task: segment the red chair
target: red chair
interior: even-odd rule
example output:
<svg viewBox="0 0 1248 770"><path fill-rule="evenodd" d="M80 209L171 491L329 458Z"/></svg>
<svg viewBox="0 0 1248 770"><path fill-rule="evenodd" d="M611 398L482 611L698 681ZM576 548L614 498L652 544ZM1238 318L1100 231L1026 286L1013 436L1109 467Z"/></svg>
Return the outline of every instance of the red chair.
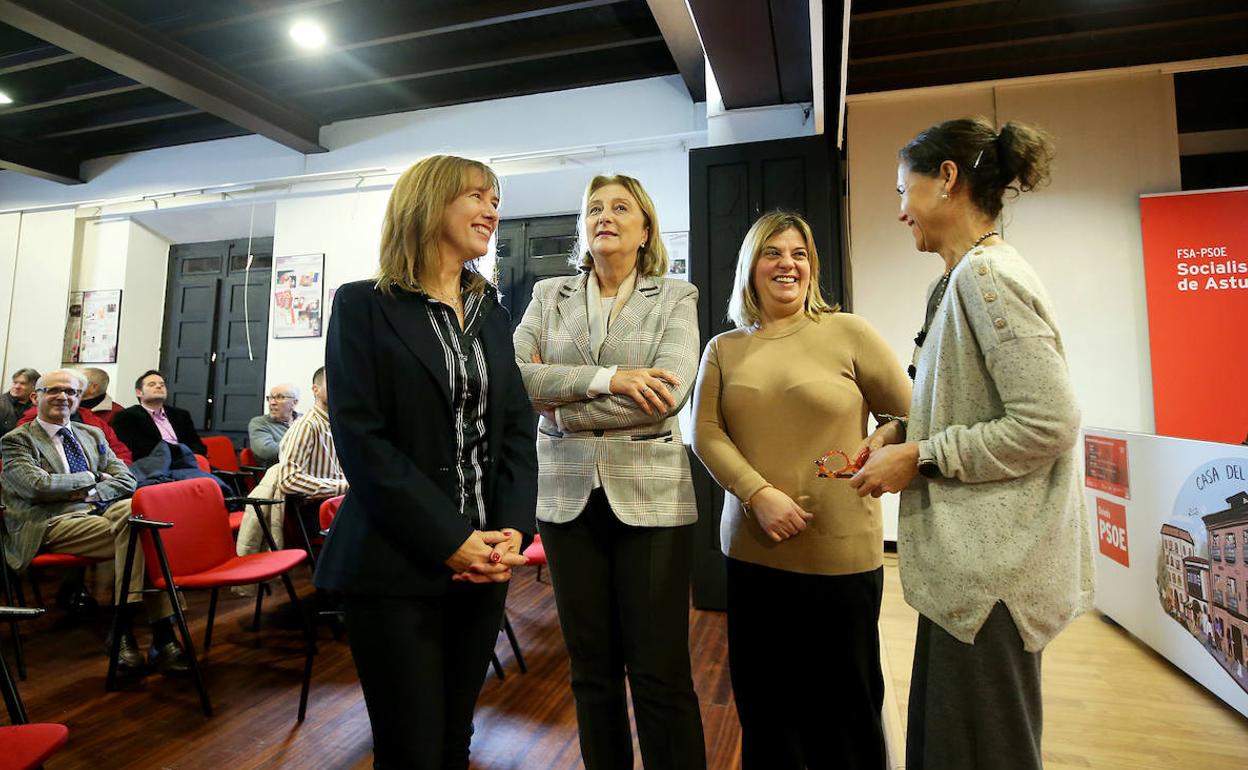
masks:
<svg viewBox="0 0 1248 770"><path fill-rule="evenodd" d="M319 510L319 523L322 537L327 536L333 521L346 495L342 495L327 499L321 503Z"/></svg>
<svg viewBox="0 0 1248 770"><path fill-rule="evenodd" d="M200 470L206 473L212 473L212 467L210 461L205 456L198 454L194 455L197 465Z"/></svg>
<svg viewBox="0 0 1248 770"><path fill-rule="evenodd" d="M0 727L0 747L4 748L0 756L0 768L7 770L27 770L38 767L64 745L68 738L68 730L63 724L30 724L23 704L2 655L0 655L0 691L6 704L12 726ZM0 618L12 622L19 619L40 616L45 610L9 607L0 607Z"/></svg>
<svg viewBox="0 0 1248 770"><path fill-rule="evenodd" d="M240 470L238 458L232 441L227 436L203 436L201 440L206 448L206 454L212 468L236 472Z"/></svg>
<svg viewBox="0 0 1248 770"><path fill-rule="evenodd" d="M42 608L46 606L39 588L38 572L42 569L81 569L111 560L107 558L93 558L64 553L43 552L36 555L27 567L26 575L38 607ZM20 580L15 587L10 580L10 571L8 566L0 555L0 576L3 580L4 600L9 605L15 605L14 588L17 593L17 603L25 604L25 598L21 591ZM22 641L16 624L10 621L11 640L19 678L24 681L27 676ZM0 552L2 554L7 533L5 521L5 507L0 503Z"/></svg>
<svg viewBox="0 0 1248 770"><path fill-rule="evenodd" d="M129 594L129 576L137 540L141 534L148 578L154 588L168 594L205 715L211 716L212 710L184 613L177 597L177 590L211 590L211 597L203 648L209 648L219 589L228 587L261 583L280 577L295 608L303 620L309 658L315 653L312 631L288 573L307 557L302 550L277 550L267 529L262 529L271 551L236 557L223 496L217 483L211 479L199 478L140 488L133 496L131 526L121 597ZM106 685L108 690L114 690L121 634L115 618L111 653Z"/></svg>
<svg viewBox="0 0 1248 770"><path fill-rule="evenodd" d="M248 474L243 480L249 494L259 482L267 469L260 464L250 447L245 447L240 451L239 456L240 470Z"/></svg>
<svg viewBox="0 0 1248 770"><path fill-rule="evenodd" d="M532 542L522 553L528 560L528 565L537 567L537 581L541 582L541 574L543 566L547 565L547 560L540 534L536 534Z"/></svg>

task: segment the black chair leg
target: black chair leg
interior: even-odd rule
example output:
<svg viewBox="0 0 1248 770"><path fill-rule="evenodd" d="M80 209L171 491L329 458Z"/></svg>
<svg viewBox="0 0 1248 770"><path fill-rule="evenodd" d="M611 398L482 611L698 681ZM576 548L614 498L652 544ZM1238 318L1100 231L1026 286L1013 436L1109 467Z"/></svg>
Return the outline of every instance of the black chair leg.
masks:
<svg viewBox="0 0 1248 770"><path fill-rule="evenodd" d="M129 595L130 578L135 556L135 551L138 535L138 529L131 527L127 546L122 585L120 594L114 597L114 615L112 625L109 664L106 679L106 692L115 690L121 640L123 608Z"/></svg>
<svg viewBox="0 0 1248 770"><path fill-rule="evenodd" d="M293 608L299 616L302 622L307 646L304 669L301 686L300 700L298 709L297 720L301 722L305 719L310 687L313 660L317 651L313 627L310 619L297 595L288 573L282 573L281 579L291 601Z"/></svg>
<svg viewBox="0 0 1248 770"><path fill-rule="evenodd" d="M31 585L33 595L37 607L47 609L43 599L39 585L39 580L37 572L33 569L27 569L27 577Z"/></svg>
<svg viewBox="0 0 1248 770"><path fill-rule="evenodd" d="M211 644L213 626L217 607L219 588L213 588L211 594L204 640L203 649L206 653Z"/></svg>
<svg viewBox="0 0 1248 770"><path fill-rule="evenodd" d="M300 497L298 501L294 501L288 498L285 508L285 513L288 518L293 514L298 527L302 540L303 546L308 554L310 567L313 573L315 573L316 563L316 558L310 538L310 534L303 518L303 506L302 502L307 502Z"/></svg>
<svg viewBox="0 0 1248 770"><path fill-rule="evenodd" d="M28 718L21 700L4 659L0 655L0 690L3 694L3 699L10 717L11 724L20 725L28 723Z"/></svg>
<svg viewBox="0 0 1248 770"><path fill-rule="evenodd" d="M257 584L257 591L252 628L253 632L259 632L260 626L263 598L267 587L263 584Z"/></svg>
<svg viewBox="0 0 1248 770"><path fill-rule="evenodd" d="M166 591L169 596L173 609L176 622L183 640L184 650L187 656L190 669L199 694L203 711L206 716L212 716L212 708L205 686L189 628L177 594L177 590L159 532L152 532L151 534L159 562L160 568L166 584Z"/></svg>
<svg viewBox="0 0 1248 770"><path fill-rule="evenodd" d="M10 621L10 633L12 646L19 679L25 681L27 677L27 673L24 660L24 652L21 638L16 621ZM8 565L2 561L4 557L0 556L0 572L3 576L3 583L5 602L10 606L14 605L12 582Z"/></svg>
<svg viewBox="0 0 1248 770"><path fill-rule="evenodd" d="M517 639L505 611L502 620L502 628L506 634L517 662L520 673L527 673L527 667L524 661Z"/></svg>
<svg viewBox="0 0 1248 770"><path fill-rule="evenodd" d="M502 681L505 677L501 662L496 653L493 653L491 663L493 669L498 679Z"/></svg>

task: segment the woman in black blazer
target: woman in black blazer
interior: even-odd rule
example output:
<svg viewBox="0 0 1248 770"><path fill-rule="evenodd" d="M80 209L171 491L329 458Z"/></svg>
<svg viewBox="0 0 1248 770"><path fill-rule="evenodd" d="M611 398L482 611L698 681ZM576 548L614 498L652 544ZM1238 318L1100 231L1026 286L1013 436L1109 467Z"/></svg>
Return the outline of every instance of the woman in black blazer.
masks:
<svg viewBox="0 0 1248 770"><path fill-rule="evenodd" d="M535 528L536 476L534 417L514 358L509 321L493 287L469 265L485 253L498 221L498 180L487 165L453 156L433 156L416 163L398 179L386 210L378 278L344 285L336 293L327 339L327 381L332 384L329 413L338 456L350 486L318 563L316 586L343 594L350 645L373 727L375 768L467 768L473 711L497 637L511 568L526 563L519 550Z"/></svg>

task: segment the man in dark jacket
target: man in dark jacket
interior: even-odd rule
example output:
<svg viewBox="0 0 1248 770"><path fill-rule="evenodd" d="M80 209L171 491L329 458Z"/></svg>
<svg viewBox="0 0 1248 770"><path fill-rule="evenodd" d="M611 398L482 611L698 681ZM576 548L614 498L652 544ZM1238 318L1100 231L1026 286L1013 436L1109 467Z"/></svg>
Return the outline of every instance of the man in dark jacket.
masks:
<svg viewBox="0 0 1248 770"><path fill-rule="evenodd" d="M189 412L166 403L167 393L164 375L159 370L149 370L136 380L136 396L141 403L121 411L113 418L112 427L119 437L130 449L136 460L146 457L162 441L174 444L180 443L189 446L195 454L206 455L206 449L194 426Z"/></svg>
<svg viewBox="0 0 1248 770"><path fill-rule="evenodd" d="M38 371L30 368L22 368L13 373L11 387L8 392L0 394L0 436L15 428L23 414L32 404L32 395L40 375Z"/></svg>

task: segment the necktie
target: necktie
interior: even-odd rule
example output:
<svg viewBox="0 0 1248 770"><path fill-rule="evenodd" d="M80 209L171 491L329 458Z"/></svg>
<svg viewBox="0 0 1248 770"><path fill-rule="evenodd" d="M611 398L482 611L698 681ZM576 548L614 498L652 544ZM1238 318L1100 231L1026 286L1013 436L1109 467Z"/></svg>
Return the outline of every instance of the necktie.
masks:
<svg viewBox="0 0 1248 770"><path fill-rule="evenodd" d="M86 458L80 446L69 427L64 427L57 431L64 449L69 473L89 472L90 468Z"/></svg>

